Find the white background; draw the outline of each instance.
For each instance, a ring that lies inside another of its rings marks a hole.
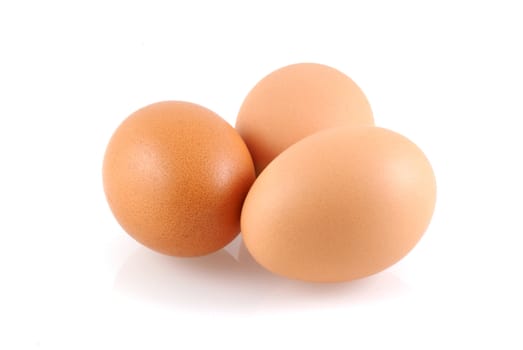
[[[93,349],[97,348],[248,349],[314,348],[319,349],[437,349],[448,348],[523,349],[523,184],[523,14],[519,1],[368,1],[354,2],[260,1],[127,1],[0,1],[0,349]],[[300,283],[273,276],[255,265],[238,239],[225,250],[201,259],[177,259],[158,255],[138,245],[122,231],[110,213],[102,191],[101,166],[105,145],[117,125],[131,112],[151,102],[168,99],[188,100],[207,106],[233,124],[242,99],[257,81],[275,68],[302,61],[325,63],[344,71],[362,87],[371,102],[378,125],[391,128],[413,139],[425,152],[435,168],[439,188],[437,207],[431,226],[417,248],[404,260],[382,273],[353,283],[326,285]]]

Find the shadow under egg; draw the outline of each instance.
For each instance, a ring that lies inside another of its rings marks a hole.
[[[253,261],[249,262],[236,260],[230,253],[223,249],[207,256],[191,258],[180,258],[161,255],[145,248],[140,247],[130,255],[118,272],[114,282],[114,290],[121,294],[148,302],[163,304],[178,308],[205,309],[229,311],[233,310],[244,311],[248,309],[253,310],[270,288],[278,288],[278,282],[267,283],[267,280],[279,279],[263,269]]]
[[[255,262],[240,237],[225,248],[207,256],[192,258],[180,258],[161,255],[143,247],[138,248],[127,259],[115,277],[114,290],[119,293],[131,298],[180,310],[244,313],[260,311],[271,311],[295,309],[336,307],[340,305],[350,305],[385,299],[402,294],[407,290],[407,286],[393,272],[387,271],[359,280],[342,283],[314,283],[292,280],[272,274]]]

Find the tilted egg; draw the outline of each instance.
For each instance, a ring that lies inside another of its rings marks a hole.
[[[414,247],[429,225],[435,205],[436,195],[436,183],[432,168],[424,154],[416,145],[402,135],[386,129],[366,126],[356,127],[346,126],[323,131],[301,140],[283,152],[265,168],[254,183],[245,200],[241,218],[241,227],[245,245],[256,261],[272,272],[295,279],[320,282],[348,281],[376,273],[395,263],[403,257]]]
[[[118,127],[107,146],[103,166],[103,183],[107,199],[116,219],[128,234],[146,246],[164,254],[180,256],[197,256],[214,252],[229,243],[239,232],[240,213],[243,201],[255,177],[253,163],[247,148],[241,138],[231,126],[212,111],[198,105],[186,102],[166,101],[147,106],[133,113]]]

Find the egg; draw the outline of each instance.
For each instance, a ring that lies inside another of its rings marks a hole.
[[[140,243],[160,253],[177,256],[199,256],[213,252],[223,247],[238,235],[240,228],[240,212],[245,197],[255,177],[253,163],[245,144],[234,128],[212,111],[193,103],[174,101],[166,101],[149,105],[131,114],[116,130],[108,144],[103,163],[103,182],[105,194],[112,212],[125,231]]]
[[[436,195],[436,183],[432,167],[423,152],[412,142],[400,134],[383,128],[364,126],[357,127],[345,126],[323,131],[299,141],[280,154],[258,177],[248,194],[244,204],[241,219],[242,235],[247,248],[257,262],[274,273],[294,279],[317,282],[332,282],[347,281],[375,274],[397,262],[414,247],[428,227],[435,207]]]
[[[300,63],[287,66],[274,71],[258,82],[248,94],[242,104],[237,117],[236,128],[246,143],[252,155],[257,173],[261,172],[276,156],[291,145],[305,137],[324,129],[348,124],[355,125],[374,125],[373,117],[370,105],[365,95],[355,82],[345,74],[336,69],[325,65],[313,63]]]

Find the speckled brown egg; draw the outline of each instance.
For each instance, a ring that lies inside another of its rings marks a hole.
[[[320,132],[298,142],[279,155],[261,174],[254,183],[244,203],[241,221],[243,238],[246,246],[256,261],[272,272],[288,277],[307,281],[324,282],[348,281],[376,273],[395,263],[407,254],[417,243],[429,225],[434,209],[436,197],[436,184],[432,167],[422,151],[412,142],[403,136],[390,130],[374,127],[341,127]]]
[[[336,127],[344,125],[374,125],[372,112],[367,98],[357,84],[350,78],[339,70],[325,65],[313,63],[298,63],[281,68],[271,73],[261,80],[247,95],[239,111],[236,124],[236,128],[245,141],[252,155],[257,173],[261,172],[275,157],[291,145],[307,136],[327,128]]]
[[[107,147],[103,164],[103,183],[106,196],[112,212],[125,231],[142,244],[161,253],[177,256],[199,256],[213,252],[225,246],[239,233],[240,211],[245,197],[255,177],[252,159],[242,139],[228,123],[213,112],[201,106],[187,102],[167,101],[152,104],[133,113],[117,128]]]

